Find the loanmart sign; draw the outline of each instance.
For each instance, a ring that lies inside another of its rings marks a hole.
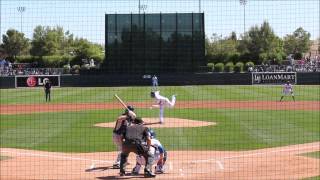
[[[253,72],[252,75],[252,84],[282,84],[288,81],[290,81],[290,83],[295,84],[296,82],[297,77],[295,72]]]

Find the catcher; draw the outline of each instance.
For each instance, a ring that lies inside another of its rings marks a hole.
[[[151,142],[150,151],[154,153],[154,159],[157,164],[155,168],[155,172],[156,174],[160,174],[164,173],[164,165],[167,159],[167,153],[165,149],[163,147],[159,140],[156,139],[156,134],[154,130],[150,129],[149,132],[151,138]],[[146,162],[144,157],[140,155],[137,155],[136,158],[136,165],[133,169],[132,171],[132,175],[138,175],[141,167],[141,165],[145,165]]]

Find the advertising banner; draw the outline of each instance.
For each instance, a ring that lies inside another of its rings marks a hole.
[[[48,80],[50,81],[52,86],[60,86],[60,76],[58,75],[27,75],[23,76],[15,76],[15,84],[16,88],[19,87],[42,87],[44,84],[46,80]]]
[[[296,84],[297,76],[296,77],[296,72],[252,72],[252,84],[283,84],[288,81],[292,84]]]

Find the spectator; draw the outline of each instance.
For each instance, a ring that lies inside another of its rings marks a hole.
[[[95,66],[94,61],[92,58],[90,61],[90,67],[94,67]]]

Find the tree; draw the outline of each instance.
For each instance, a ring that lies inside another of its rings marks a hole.
[[[241,53],[244,56],[250,60],[254,61],[256,64],[260,64],[260,63],[268,60],[275,59],[278,61],[281,61],[285,55],[283,49],[283,43],[281,39],[277,36],[276,36],[268,22],[265,21],[260,27],[256,26],[252,27],[251,28],[243,37],[239,44],[238,49]]]
[[[286,53],[289,54],[294,54],[294,55],[298,54],[302,54],[307,52],[310,48],[311,42],[310,40],[311,34],[303,29],[304,28],[300,27],[294,31],[293,34],[290,34],[284,37],[284,48]]]
[[[2,47],[5,51],[8,56],[15,59],[17,55],[22,55],[20,54],[26,53],[29,47],[29,40],[26,38],[25,38],[23,33],[18,32],[18,31],[13,29],[9,29],[6,33],[6,34],[2,36],[3,42],[1,45]]]
[[[207,61],[210,62],[225,62],[232,61],[234,62],[238,60],[239,54],[237,49],[238,43],[236,35],[235,31],[234,33],[233,31],[229,37],[221,38],[223,37],[216,35],[218,34],[213,34],[211,38],[210,39],[206,38],[205,42],[207,55]]]
[[[74,45],[75,43],[73,34],[72,34],[68,31],[66,31],[64,35],[64,39],[61,45],[60,53],[64,54],[65,55],[73,55],[74,51]]]
[[[33,39],[31,43],[32,46],[30,50],[30,54],[34,56],[44,56],[48,53],[45,48],[46,41],[45,43],[46,37],[46,32],[47,34],[45,27],[41,26],[37,26],[34,30],[33,37]]]
[[[236,41],[237,41],[237,37],[236,32],[233,31],[230,36],[229,39]]]
[[[46,31],[45,44],[44,48],[46,48],[46,51],[49,53],[46,55],[62,55],[62,46],[64,39],[64,34],[63,29],[62,27],[58,27],[51,29],[47,27]]]
[[[103,60],[101,59],[103,56],[103,48],[101,45],[95,44],[92,43],[85,39],[80,38],[75,40],[74,45],[75,50],[74,51],[76,57],[76,61],[78,61],[78,64],[82,59],[86,59],[88,60],[92,58],[96,60],[98,60],[96,59]]]
[[[73,35],[69,33],[69,31],[68,30],[65,34],[63,28],[58,26],[54,28],[46,27],[42,26],[38,26],[34,29],[33,38],[33,39],[31,43],[32,45],[30,52],[33,56],[38,56],[59,55],[69,55],[70,51],[72,53],[74,48],[71,47],[74,45]]]

